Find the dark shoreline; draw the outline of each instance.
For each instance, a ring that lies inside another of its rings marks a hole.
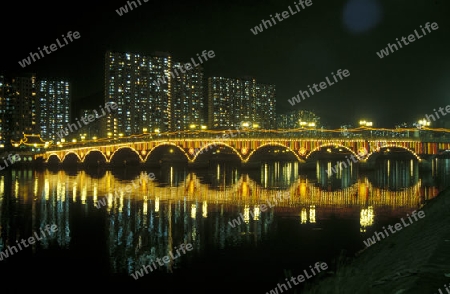
[[[338,267],[335,272],[328,272],[329,276],[308,285],[302,293],[310,294],[315,293],[331,293],[335,294],[348,293],[374,294],[401,293],[435,293],[449,281],[445,274],[450,273],[450,212],[450,186],[418,209],[423,210],[426,215],[424,219],[408,228],[394,234],[371,246],[360,251],[358,255],[334,266]]]

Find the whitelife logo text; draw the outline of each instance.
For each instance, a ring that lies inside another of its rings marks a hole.
[[[48,55],[60,48],[61,48],[69,44],[68,39],[72,42],[76,39],[78,39],[81,37],[80,32],[76,31],[72,33],[72,31],[69,31],[66,35],[62,35],[64,41],[63,45],[57,37],[56,42],[57,43],[54,43],[49,46],[43,46],[42,50],[39,46],[38,49],[39,53],[30,52],[29,56],[21,61],[18,62],[21,67],[23,68],[38,60],[42,57],[43,59],[44,55],[43,50]]]

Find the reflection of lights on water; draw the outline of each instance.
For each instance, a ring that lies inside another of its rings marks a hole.
[[[155,197],[155,212],[159,212],[159,204],[160,202],[159,197]]]
[[[316,218],[315,205],[310,205],[309,210],[309,222],[312,223],[316,223]],[[301,211],[300,216],[301,224],[306,224],[308,221],[308,212],[306,208],[302,208]]]
[[[305,224],[307,221],[307,212],[306,208],[302,208],[300,218],[301,216],[301,224]]]
[[[195,219],[196,217],[196,211],[197,207],[196,209],[196,204],[191,204],[191,218]]]
[[[143,215],[147,215],[148,209],[148,205],[147,201],[144,201],[143,204]],[[143,219],[146,220],[146,218]]]
[[[38,178],[36,177],[34,182],[33,195],[35,197],[37,197],[38,191]],[[4,181],[3,177],[2,177],[0,185],[0,194],[3,194],[4,193],[4,189],[3,188],[4,184],[3,181]]]
[[[123,195],[122,195],[119,200],[119,204],[118,209],[120,211],[122,211],[124,206],[124,199]]]
[[[219,182],[220,178],[220,166],[221,165],[217,164],[217,173],[216,178]]]
[[[15,183],[15,198],[18,198],[19,194],[19,187],[20,187],[18,178],[16,178]]]
[[[264,188],[267,188],[268,184],[268,165],[266,164],[264,164],[264,167],[262,171],[263,173],[262,179],[263,177],[263,182]]]
[[[316,223],[315,205],[310,205],[310,223]]]
[[[260,215],[260,211],[259,206],[255,206],[254,209],[254,220],[259,220]]]
[[[49,183],[49,179],[46,178],[45,180],[44,187],[44,198],[45,200],[49,200],[49,189],[50,191]]]
[[[110,212],[112,208],[113,204],[113,193],[109,192],[111,193],[108,193],[106,197],[107,197],[107,211]]]
[[[83,186],[81,193],[81,203],[84,204],[86,203],[87,195],[87,186],[85,186],[87,185]]]
[[[207,201],[203,201],[202,206],[202,216],[203,218],[207,218],[207,208],[208,204],[207,206]]]
[[[249,223],[250,217],[249,211],[250,213],[249,205],[245,205],[244,210],[244,221],[245,223]]]
[[[72,190],[73,196],[73,200],[74,204],[76,202],[77,188],[77,183],[75,182],[73,186],[73,192]]]
[[[361,225],[360,231],[362,232],[366,232],[366,228],[369,226],[373,225],[374,215],[373,208],[374,207],[370,206],[366,209],[361,209],[360,218],[360,227]]]
[[[93,199],[94,203],[96,203],[98,199],[98,187],[97,183],[94,183],[93,192]]]
[[[414,168],[414,163],[412,159],[410,161],[410,176],[413,177],[413,176],[414,172],[413,174]]]

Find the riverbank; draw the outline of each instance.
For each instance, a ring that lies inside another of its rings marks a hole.
[[[312,285],[308,285],[301,293],[314,294],[330,293],[334,294],[355,293],[368,294],[433,293],[438,293],[438,289],[444,289],[444,284],[450,283],[450,186],[424,205],[421,209],[425,212],[426,217],[413,225],[365,249],[350,261],[345,264],[338,266],[336,271]]]

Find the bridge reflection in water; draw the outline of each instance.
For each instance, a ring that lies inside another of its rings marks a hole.
[[[4,249],[9,239],[17,235],[28,236],[47,224],[57,224],[59,229],[53,239],[49,239],[43,244],[44,248],[54,241],[61,247],[66,247],[70,244],[72,236],[73,217],[103,215],[107,220],[108,242],[112,272],[129,274],[158,257],[165,256],[181,243],[193,243],[195,251],[200,252],[209,243],[220,249],[241,244],[257,244],[268,238],[278,217],[296,218],[301,225],[314,227],[324,220],[337,216],[350,218],[359,215],[361,232],[363,233],[376,222],[377,214],[381,212],[399,216],[419,207],[426,201],[436,196],[438,192],[449,185],[450,159],[435,160],[431,176],[420,176],[415,161],[382,161],[376,171],[357,175],[356,170],[348,168],[330,176],[325,172],[328,162],[317,161],[317,171],[299,171],[298,162],[274,162],[261,165],[260,169],[243,172],[238,168],[219,163],[211,169],[191,172],[182,167],[170,166],[147,172],[155,172],[156,180],[144,183],[129,193],[123,193],[116,199],[114,195],[115,191],[126,186],[134,179],[139,177],[139,172],[123,177],[108,170],[96,176],[83,170],[70,173],[62,170],[56,172],[24,170],[13,170],[0,176],[0,215],[2,230],[0,250]],[[280,194],[290,196],[264,212],[259,209],[261,204],[272,202]],[[180,257],[160,269],[171,271],[182,262]],[[239,217],[241,212],[244,217],[242,224],[235,227],[230,226],[229,222]],[[108,200],[106,206],[98,208],[94,205],[105,196]],[[188,261],[195,255],[186,255]]]

